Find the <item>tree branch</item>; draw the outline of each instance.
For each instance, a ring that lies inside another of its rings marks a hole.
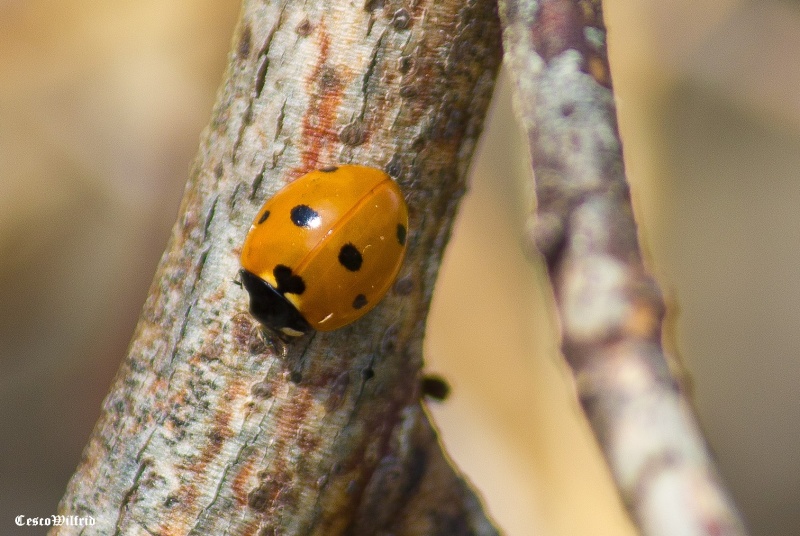
[[[97,522],[81,534],[368,534],[384,531],[396,534],[496,534],[473,492],[449,465],[419,404],[419,376],[425,320],[436,274],[491,93],[499,61],[499,24],[494,3],[489,0],[345,3],[245,0],[226,75],[188,183],[177,223],[154,280],[128,354],[103,405],[102,414],[58,510],[65,515],[92,515]],[[247,310],[247,294],[235,284],[240,244],[255,212],[282,185],[311,169],[339,162],[353,162],[384,168],[397,179],[408,199],[410,214],[407,259],[392,293],[365,318],[339,331],[306,336],[287,345],[262,334]],[[75,534],[74,527],[59,527],[53,534]]]
[[[529,241],[542,253],[549,269],[562,328],[563,352],[574,372],[579,396],[624,500],[644,535],[743,535],[746,530],[717,474],[690,406],[677,381],[672,378],[660,341],[664,305],[659,289],[643,266],[622,158],[605,43],[600,0],[500,0],[506,64],[516,85],[517,106],[528,134],[539,202]]]

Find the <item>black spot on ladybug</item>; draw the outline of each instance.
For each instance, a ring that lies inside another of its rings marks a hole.
[[[355,298],[352,305],[354,309],[360,309],[365,306],[368,302],[366,296],[362,294],[358,294]]]
[[[301,277],[293,274],[291,268],[284,265],[278,265],[274,268],[273,272],[277,285],[277,290],[283,294],[290,293],[300,295],[305,291],[305,283]]]
[[[353,244],[347,243],[341,249],[338,258],[339,262],[347,269],[354,272],[359,270],[363,262],[363,258],[361,254]]]
[[[406,227],[402,224],[398,224],[397,227],[397,239],[400,245],[403,246],[405,245],[407,232]]]
[[[330,165],[332,166],[327,166],[320,169],[321,172],[329,173],[337,171],[339,169],[338,166],[336,166]]]
[[[291,220],[297,227],[315,228],[319,226],[321,220],[319,214],[308,206],[306,205],[297,205],[291,209],[290,214]]]
[[[265,211],[259,219],[257,223],[260,224],[264,223],[268,218],[270,215],[270,211],[268,210],[266,211]]]

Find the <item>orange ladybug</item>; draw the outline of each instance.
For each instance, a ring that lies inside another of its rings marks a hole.
[[[406,251],[408,209],[398,186],[384,171],[361,165],[340,165],[313,171],[287,185],[266,202],[255,218],[245,239],[241,254],[241,280],[250,297],[250,313],[264,325],[288,336],[299,336],[311,330],[331,331],[352,323],[373,308],[383,298],[398,274]]]

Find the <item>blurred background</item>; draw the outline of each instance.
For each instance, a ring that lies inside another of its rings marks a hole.
[[[221,79],[239,0],[68,0],[0,0],[0,534],[36,534],[13,526],[14,515],[52,515],[99,412],[100,404],[126,348],[177,210],[187,172]],[[666,338],[689,370],[700,419],[725,477],[755,536],[797,535],[800,516],[800,126],[800,4],[786,1],[700,0],[605,1],[610,53],[626,159],[644,252],[672,307]],[[509,83],[501,76],[490,118],[436,290],[426,343],[428,369],[447,378],[453,389],[450,399],[431,408],[450,455],[483,495],[490,512],[509,535],[634,535],[574,398],[571,376],[560,359],[546,278],[542,266],[523,257],[520,240],[532,199],[526,152],[512,113]]]

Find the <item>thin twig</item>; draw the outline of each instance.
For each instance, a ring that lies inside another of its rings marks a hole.
[[[643,535],[745,535],[745,528],[717,473],[687,399],[670,372],[660,341],[664,304],[658,287],[643,265],[625,176],[605,43],[605,33],[600,0],[500,0],[506,65],[515,83],[518,109],[528,135],[539,203],[529,238],[547,262],[561,322],[563,353],[573,369],[580,399],[610,466],[620,493]]]

